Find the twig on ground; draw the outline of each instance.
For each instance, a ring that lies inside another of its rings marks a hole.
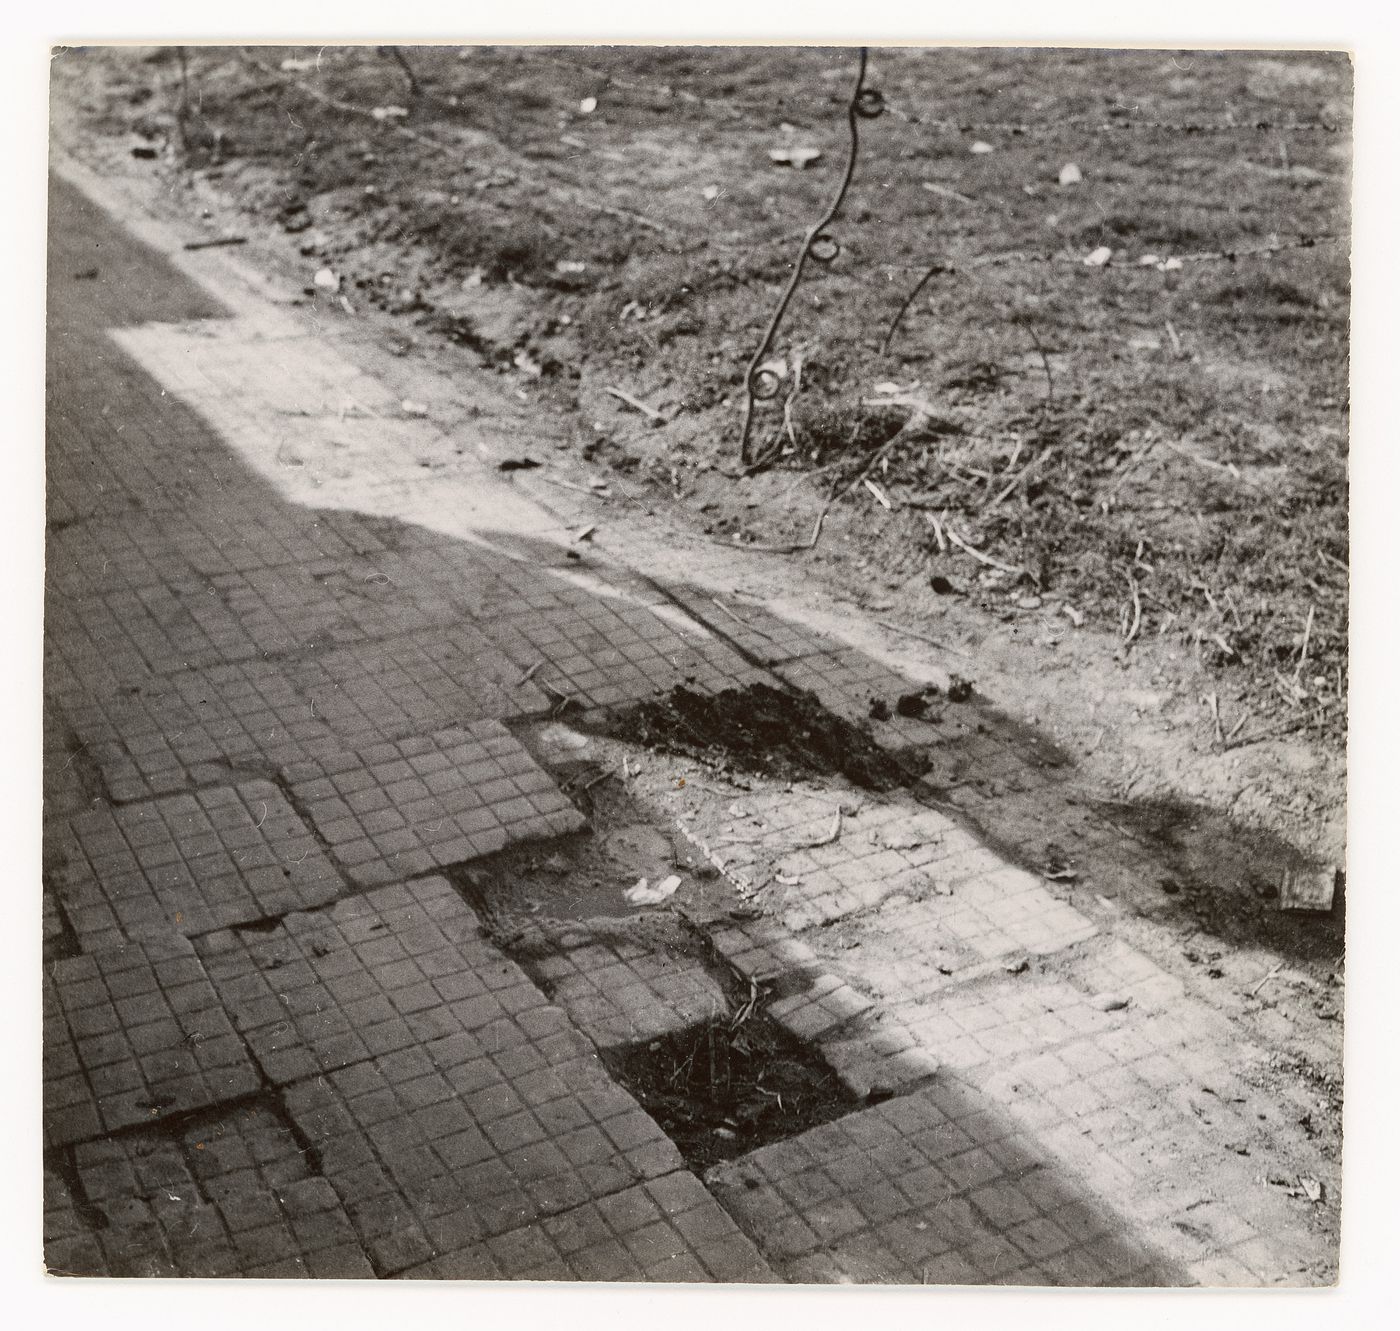
[[[902,320],[928,282],[937,275],[956,271],[953,267],[940,261],[930,265],[906,297],[890,324],[881,348],[881,356],[887,356]]]
[[[1182,359],[1184,355],[1182,343],[1176,330],[1171,320],[1165,320],[1165,330],[1169,337],[1173,347],[1174,354],[1178,359]]]
[[[747,627],[747,622],[737,615],[733,610],[717,597],[713,596],[709,599],[721,610],[737,623],[743,626]]]
[[[875,621],[882,627],[893,632],[921,641],[943,650],[949,651],[962,656],[969,656],[970,653],[915,630],[884,620]]]
[[[1202,701],[1208,709],[1212,718],[1216,742],[1222,744],[1224,740],[1220,716],[1218,694],[1213,691],[1203,697]]]
[[[843,818],[842,810],[838,807],[830,829],[825,835],[818,839],[795,845],[792,850],[815,848],[831,844],[838,840],[842,832]]]
[[[1127,478],[1150,450],[1154,447],[1158,440],[1154,433],[1133,455],[1120,471],[1108,491],[1101,495],[1098,502],[1102,505],[1112,501]]]
[[[199,241],[186,242],[182,248],[187,251],[195,251],[213,248],[237,246],[247,243],[247,238],[243,236],[231,236]]]
[[[1044,450],[1022,468],[987,505],[988,511],[997,508],[1021,483],[1028,476],[1035,470],[1050,456],[1057,451],[1053,446]]]
[[[799,446],[792,419],[793,404],[801,389],[801,379],[803,364],[802,352],[796,352],[793,357],[793,383],[790,391],[785,398],[783,408],[784,427],[794,450],[798,450]]]
[[[1252,708],[1246,707],[1244,711],[1234,724],[1224,739],[1227,746],[1228,744],[1242,728],[1249,718],[1252,713]]]
[[[867,477],[862,482],[865,487],[883,508],[889,511],[894,507],[891,502],[880,487],[872,480]]]
[[[1307,617],[1299,658],[1294,671],[1294,679],[1296,683],[1300,678],[1303,667],[1306,662],[1316,606],[1310,605]]]
[[[896,433],[873,453],[859,473],[843,486],[839,477],[833,484],[827,498],[818,514],[811,536],[806,542],[780,545],[748,544],[712,540],[712,542],[732,549],[758,553],[792,554],[805,552],[814,549],[820,538],[826,517],[836,502],[864,482],[875,467],[897,444],[905,441],[906,434],[922,426],[928,419],[926,412],[916,408]],[[860,421],[858,417],[856,428],[858,432]]]
[[[1268,983],[1279,975],[1283,968],[1283,963],[1277,963],[1267,972],[1253,988],[1250,992],[1252,997],[1257,997],[1260,992]]]
[[[546,658],[540,658],[524,672],[517,684],[518,687],[522,686],[530,681],[533,677],[546,663]]]
[[[1126,573],[1131,590],[1133,611],[1131,623],[1124,637],[1124,646],[1128,648],[1136,637],[1140,628],[1142,614],[1140,592],[1137,582],[1131,573]]]
[[[970,544],[954,530],[950,524],[943,523],[942,528],[953,543],[980,562],[1008,573],[1020,574],[1029,572],[1024,567],[1010,565],[996,559],[978,550]]]
[[[1047,385],[1046,402],[1054,401],[1054,384],[1050,361],[1042,343],[1032,323],[1028,319],[1022,321],[1022,325],[1026,330],[1032,341],[1041,359]]]
[[[1177,444],[1163,439],[1164,446],[1195,464],[1212,470],[1224,472],[1236,480],[1253,488],[1259,488],[1259,483],[1245,475],[1233,464],[1219,462],[1199,455]]]
[[[584,486],[559,478],[543,474],[539,479],[556,486],[573,490],[583,494],[605,499],[609,497],[606,491]]]
[[[667,423],[668,419],[665,415],[634,396],[616,387],[608,386],[604,391],[652,419],[660,423]]]
[[[944,196],[965,204],[974,204],[975,200],[948,187],[940,185],[934,182],[924,181],[920,183],[924,190]]]

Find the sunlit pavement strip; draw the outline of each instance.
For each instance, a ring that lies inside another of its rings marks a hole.
[[[175,276],[154,295],[103,288],[120,307],[110,341],[58,283],[50,460],[51,558],[46,636],[47,733],[73,750],[47,780],[45,942],[57,955],[46,977],[46,1236],[54,1268],[91,1273],[714,1280],[766,1279],[1061,1283],[1307,1283],[1307,1234],[1242,1155],[1263,1140],[1232,1094],[1240,1034],[1131,948],[1104,938],[1045,883],[992,855],[953,815],[968,788],[1031,790],[1060,757],[953,712],[872,721],[886,746],[934,745],[920,798],[869,799],[826,844],[833,800],[753,799],[757,831],[725,849],[731,864],[776,862],[775,925],[696,922],[738,982],[774,983],[768,1013],[821,1052],[853,1090],[892,1098],[710,1171],[714,1202],[654,1122],[604,1073],[593,1046],[679,1030],[724,992],[703,966],[659,964],[657,950],[569,945],[528,964],[559,1006],[482,934],[472,911],[445,880],[419,876],[582,821],[498,718],[538,716],[565,696],[590,709],[636,700],[681,681],[712,690],[781,676],[854,720],[916,685],[849,648],[688,587],[669,597],[634,573],[565,567],[559,521],[505,485],[431,474],[462,451],[452,432],[419,418],[306,322],[231,288],[226,319]],[[788,933],[836,923],[862,939],[859,979]],[[1206,1154],[1215,1187],[1160,1186],[1161,1165]],[[1195,1123],[1208,1114],[1238,1134],[1237,1156],[1206,1147]],[[1107,1010],[1093,1000],[1110,988],[1131,1004]],[[132,244],[111,230],[104,255]],[[860,933],[877,906],[886,928]]]

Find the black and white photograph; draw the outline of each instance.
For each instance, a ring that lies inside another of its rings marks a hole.
[[[42,1088],[43,1266],[52,1285],[96,1278],[1163,1289],[1332,1289],[1340,1278],[1347,920],[1353,53],[1342,46],[860,42],[683,42],[65,41],[49,53],[47,153],[43,459]]]

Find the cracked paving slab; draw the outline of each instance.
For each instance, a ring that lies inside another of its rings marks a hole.
[[[81,946],[89,950],[152,937],[171,931],[189,936],[322,905],[342,894],[345,886],[329,859],[277,787],[266,781],[248,781],[235,786],[221,786],[120,807],[93,809],[69,819],[57,841],[66,862],[51,871],[54,888]]]
[[[581,815],[502,723],[484,721],[291,765],[284,772],[294,797],[349,878],[363,886],[380,885],[496,852],[513,843],[575,832],[584,825]]]
[[[46,1145],[66,1145],[249,1094],[261,1085],[257,1071],[189,942],[175,935],[163,939],[105,949],[52,963],[44,980],[44,1124]]]
[[[333,1188],[314,1173],[314,1163],[276,1107],[252,1100],[202,1114],[166,1131],[145,1129],[74,1147],[71,1167],[86,1208],[77,1207],[62,1177],[53,1176],[46,1212],[55,1211],[45,1254],[48,1265],[66,1274],[132,1276],[371,1278],[375,1273]]]

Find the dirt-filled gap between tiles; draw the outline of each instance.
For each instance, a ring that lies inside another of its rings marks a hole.
[[[692,1170],[700,1174],[712,1164],[742,1156],[762,1146],[785,1139],[842,1117],[863,1104],[846,1088],[833,1070],[811,1049],[757,1009],[745,1015],[742,1007],[738,1014],[716,1018],[660,1038],[600,1051],[604,1064],[671,1138]]]

